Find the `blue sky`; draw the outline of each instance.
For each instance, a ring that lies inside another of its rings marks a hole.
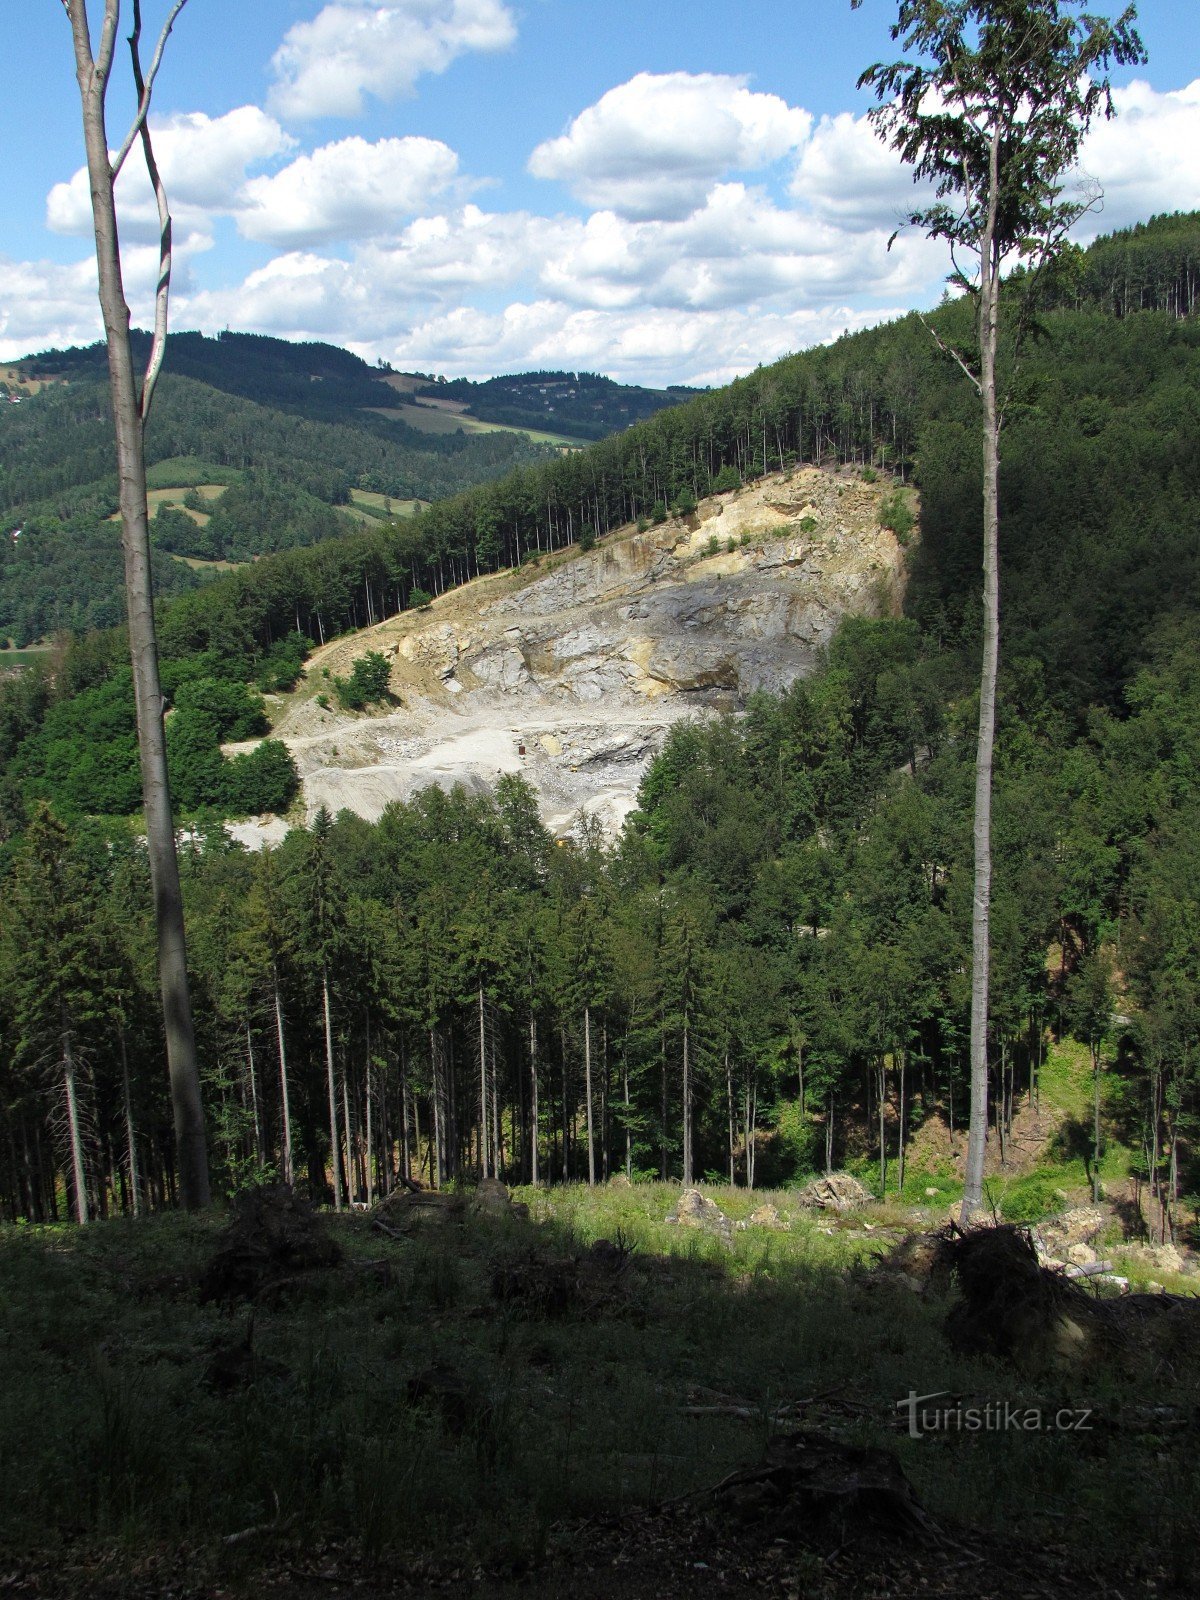
[[[720,382],[781,354],[938,298],[946,265],[941,246],[906,234],[889,254],[886,241],[912,189],[907,175],[873,137],[855,81],[864,64],[887,55],[895,0],[791,0],[253,0],[189,0],[169,45],[152,118],[175,213],[178,265],[172,317],[176,327],[237,328],[332,341],[405,368],[474,376],[537,366],[587,367],[634,382]],[[98,336],[78,106],[68,25],[58,0],[6,0],[0,30],[8,70],[0,115],[7,181],[0,196],[0,358]],[[1179,0],[1143,0],[1138,9],[1149,66],[1118,75],[1120,116],[1089,139],[1082,167],[1106,189],[1105,213],[1087,229],[1116,227],[1163,210],[1200,207],[1200,32]],[[122,183],[122,229],[134,316],[145,320],[156,262],[150,199],[133,171]],[[132,99],[124,72],[110,92],[110,143],[122,135]],[[144,0],[148,36],[165,14],[167,0]]]

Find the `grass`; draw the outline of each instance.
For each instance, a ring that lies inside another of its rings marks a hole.
[[[45,658],[53,648],[48,645],[18,649],[9,649],[0,651],[0,671],[23,668],[36,664],[40,660]]]
[[[778,1405],[825,1393],[806,1420],[849,1438],[893,1447],[934,1515],[1078,1543],[1081,1551],[1151,1551],[1158,1541],[1196,1534],[1196,1469],[1187,1435],[1132,1435],[1098,1451],[1068,1435],[986,1434],[910,1440],[894,1431],[895,1403],[909,1392],[952,1391],[1030,1404],[1092,1405],[1107,1418],[1137,1399],[1194,1404],[1200,1397],[1198,1374],[1154,1372],[1148,1360],[1034,1383],[992,1363],[955,1354],[942,1337],[943,1305],[864,1279],[853,1269],[874,1259],[895,1211],[868,1212],[876,1231],[799,1214],[792,1195],[709,1190],[735,1221],[769,1198],[790,1223],[789,1231],[739,1230],[731,1247],[664,1222],[679,1189],[653,1184],[524,1192],[533,1221],[481,1220],[396,1242],[372,1233],[362,1217],[329,1219],[354,1266],[316,1276],[254,1312],[252,1381],[225,1393],[205,1382],[212,1351],[244,1339],[250,1312],[199,1305],[196,1283],[221,1219],[175,1215],[87,1227],[0,1229],[0,1548],[132,1567],[147,1548],[188,1547],[195,1575],[222,1582],[272,1557],[274,1542],[223,1544],[223,1535],[277,1521],[297,1549],[348,1536],[367,1557],[460,1547],[477,1560],[536,1557],[555,1523],[647,1503],[711,1483],[762,1452]],[[612,1303],[545,1317],[492,1298],[493,1274],[512,1263],[558,1261],[603,1236],[633,1248],[633,1263]],[[436,1363],[452,1372],[467,1398],[465,1419],[409,1396],[409,1381]],[[746,1401],[750,1417],[689,1413],[689,1404],[714,1392]]]
[[[429,406],[412,404],[385,408],[368,408],[377,414],[402,422],[419,431],[440,435],[452,434],[459,431],[466,433],[487,433],[498,432],[524,434],[534,443],[543,443],[564,449],[583,449],[586,441],[549,431],[516,427],[489,422],[464,414],[446,411]]]

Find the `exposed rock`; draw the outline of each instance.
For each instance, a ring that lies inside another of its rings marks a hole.
[[[1037,1239],[1043,1249],[1054,1256],[1066,1259],[1069,1247],[1076,1244],[1093,1244],[1110,1221],[1109,1213],[1100,1207],[1091,1206],[1073,1208],[1042,1222],[1037,1229]]]
[[[1081,1242],[1076,1242],[1068,1245],[1065,1253],[1067,1263],[1077,1267],[1082,1267],[1094,1265],[1098,1259],[1096,1251],[1090,1246]]]
[[[1188,1264],[1181,1252],[1171,1243],[1157,1245],[1139,1245],[1127,1249],[1125,1254],[1137,1262],[1154,1268],[1165,1273],[1180,1274],[1186,1270]]]
[[[731,1221],[712,1200],[693,1188],[683,1192],[673,1212],[665,1218],[666,1223],[697,1229],[719,1239],[727,1245],[732,1243],[734,1229]]]
[[[297,762],[309,817],[322,805],[377,819],[386,805],[434,784],[478,789],[505,773],[521,773],[537,791],[544,821],[556,831],[569,832],[581,807],[614,830],[634,806],[640,777],[675,722],[698,712],[737,707],[755,690],[779,691],[812,672],[844,615],[874,615],[898,602],[904,586],[904,558],[894,535],[879,524],[879,503],[892,484],[849,485],[835,473],[802,467],[705,505],[694,523],[677,519],[643,532],[615,530],[589,552],[563,552],[516,572],[491,575],[439,597],[430,609],[405,613],[316,650],[306,669],[311,684],[323,670],[343,676],[366,650],[383,650],[392,662],[392,693],[402,704],[379,717],[319,709],[309,693],[284,700],[272,734],[286,741]],[[720,513],[721,545],[715,552],[700,521]]]
[[[787,1224],[783,1220],[776,1206],[770,1203],[765,1203],[753,1211],[747,1220],[750,1226],[755,1226],[775,1230],[783,1230],[787,1228]]]
[[[797,1201],[802,1207],[844,1213],[861,1208],[872,1202],[873,1196],[852,1174],[841,1172],[813,1179],[798,1194]]]

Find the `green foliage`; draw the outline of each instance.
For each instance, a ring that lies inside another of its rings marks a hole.
[[[712,486],[713,493],[718,494],[726,493],[740,488],[742,484],[742,477],[737,468],[731,464],[724,464],[714,479]]]
[[[903,490],[897,489],[894,493],[883,500],[880,505],[879,518],[880,526],[893,531],[901,548],[907,548],[911,542],[912,533],[916,523],[916,517],[909,498]]]
[[[426,590],[414,586],[409,592],[408,599],[408,609],[415,610],[427,609],[432,603],[433,598]],[[531,562],[536,560],[536,552],[529,558]]]
[[[358,710],[387,698],[391,667],[386,657],[379,651],[368,651],[365,655],[356,659],[349,677],[344,679],[335,676],[331,679],[339,704],[346,710]]]

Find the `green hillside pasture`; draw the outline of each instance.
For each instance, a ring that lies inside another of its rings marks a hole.
[[[147,482],[150,489],[176,489],[185,490],[196,487],[203,495],[208,488],[223,488],[241,480],[243,474],[235,469],[221,466],[194,456],[166,458],[147,467]]]
[[[201,499],[214,502],[223,495],[229,485],[221,483],[200,483],[177,487],[149,488],[147,494],[147,507],[151,520],[161,506],[169,506],[192,518],[201,527],[209,521],[209,514],[192,510],[183,504],[182,494],[194,489]],[[115,513],[106,520],[114,523],[120,520],[119,513]]]
[[[484,421],[474,417],[424,405],[403,405],[390,408],[370,408],[374,413],[396,421],[400,421],[419,431],[437,435],[450,435],[460,431],[467,433],[494,433],[523,434],[533,442],[547,444],[560,448],[581,448],[581,440],[561,434],[531,429],[517,429],[507,425]]]
[[[411,517],[422,502],[415,499],[401,499],[374,492],[355,489],[351,491],[351,504],[341,509],[369,520],[396,520]]]

